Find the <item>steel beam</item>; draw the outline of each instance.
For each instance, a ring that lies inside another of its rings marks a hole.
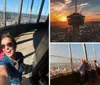
[[[31,17],[32,13],[33,4],[34,0],[32,0],[30,12],[29,19],[29,23],[31,21]]]
[[[73,63],[72,56],[71,47],[69,43],[68,45],[69,55],[70,57],[71,69],[73,73]]]
[[[94,44],[93,43],[93,48],[94,58],[92,59],[96,60],[96,53]]]
[[[77,0],[75,0],[75,13],[77,13]]]
[[[86,46],[85,44],[82,44],[83,48],[84,56],[86,58],[84,59],[88,61],[87,53]]]
[[[40,10],[37,18],[37,22],[38,24],[42,13],[42,12],[45,0],[42,0],[41,7],[40,5]]]
[[[4,14],[3,19],[4,27],[6,27],[6,0],[4,0]]]
[[[19,8],[18,12],[19,10],[18,14],[19,12],[18,19],[18,24],[20,24],[22,11],[23,0],[20,0],[19,7]]]

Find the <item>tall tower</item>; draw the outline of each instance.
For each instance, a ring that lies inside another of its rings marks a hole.
[[[75,13],[71,14],[72,15],[67,16],[68,21],[68,25],[72,25],[73,27],[73,32],[72,41],[76,41],[75,42],[77,41],[78,43],[79,39],[79,35],[80,29],[79,31],[79,26],[83,25],[84,23],[85,16],[84,16],[79,13],[77,13],[77,0],[75,0]]]

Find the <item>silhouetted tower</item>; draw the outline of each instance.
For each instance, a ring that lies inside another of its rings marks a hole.
[[[77,0],[75,0],[75,13],[71,14],[72,15],[67,16],[68,21],[68,25],[72,25],[73,27],[73,36],[71,37],[73,37],[72,41],[79,41],[79,31],[80,33],[79,26],[80,26],[84,24],[84,20],[85,16],[81,15],[82,14],[77,13]]]

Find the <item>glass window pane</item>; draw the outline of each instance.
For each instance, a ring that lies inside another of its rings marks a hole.
[[[29,23],[29,16],[32,16],[30,17],[30,22],[32,22],[32,23],[36,23],[39,12],[40,11],[40,6],[41,6],[42,0],[35,0],[33,1],[33,8],[32,8],[32,12],[31,15],[30,15],[30,10],[31,10],[31,3],[32,3],[32,0],[23,0],[22,15],[21,15],[21,23]],[[48,2],[46,1],[46,2]],[[46,4],[47,4],[47,3]]]
[[[22,12],[21,17],[21,23],[29,23],[29,18],[31,5],[32,0],[23,0]]]
[[[87,55],[89,62],[93,61],[94,59],[93,46],[92,44],[86,44]]]
[[[18,22],[19,10],[20,0],[6,0],[6,23],[7,27],[9,25],[17,24]],[[23,0],[22,10],[21,19],[21,23],[29,23],[29,19],[31,7],[32,0]],[[40,8],[42,1],[43,0],[34,0],[33,2],[33,6],[31,15],[30,22],[31,22],[35,23],[37,20],[40,9]],[[49,4],[49,0],[45,0],[44,6],[42,11],[42,15],[40,19],[40,22],[44,22],[46,19],[48,15],[49,7],[48,8]],[[0,13],[1,11],[0,16],[0,27],[3,27],[4,25],[4,19],[3,21],[4,13],[4,1],[2,0],[0,0]]]
[[[83,52],[82,44],[71,44],[72,55],[73,63],[73,69],[76,70],[77,68],[77,71],[80,64],[79,59],[85,59]]]
[[[99,64],[100,59],[99,56],[99,52],[100,44],[86,44],[87,48],[87,54],[89,62],[92,62],[93,60],[97,60]]]
[[[40,9],[40,8],[42,1],[43,0],[34,0],[34,2],[32,12],[31,21],[29,22],[36,23]]]
[[[71,72],[70,63],[70,59],[68,55],[68,45],[66,44],[51,44],[50,48],[51,46],[50,51],[50,60],[51,58],[50,63],[51,64],[50,71],[50,76],[52,77],[57,75],[60,76],[58,75],[63,75],[69,72]]]
[[[94,44],[94,48],[95,50],[97,63],[100,65],[100,49],[99,51],[100,47],[100,44]]]
[[[4,4],[3,0],[0,0],[0,28],[4,26],[3,21],[3,11],[4,9],[3,2]]]
[[[42,12],[41,17],[39,21],[40,22],[45,22],[48,16],[49,12],[49,0],[45,0],[44,6]]]
[[[17,24],[18,20],[18,10],[19,4],[19,0],[6,0],[6,26],[10,25]]]

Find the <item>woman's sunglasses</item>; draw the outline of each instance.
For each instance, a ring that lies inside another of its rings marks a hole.
[[[5,46],[9,47],[13,47],[13,43],[11,42],[10,42],[6,44],[3,44],[0,46],[2,49],[6,47]]]

